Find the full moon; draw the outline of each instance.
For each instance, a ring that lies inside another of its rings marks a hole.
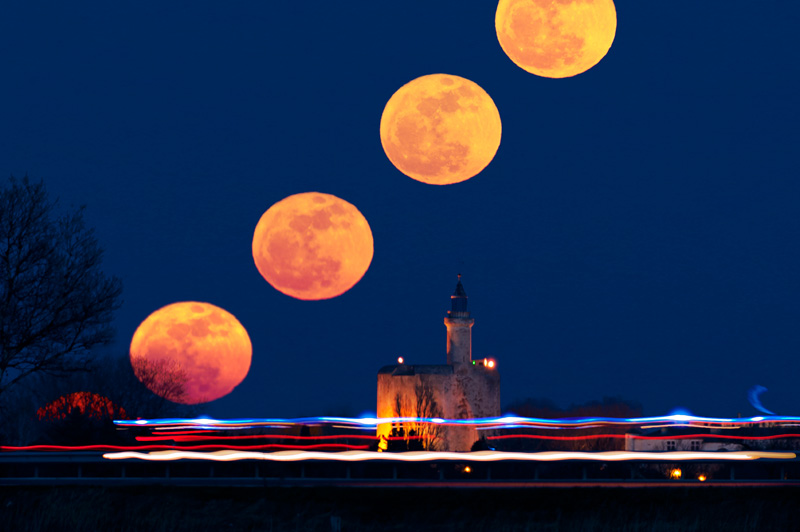
[[[252,345],[246,330],[233,315],[220,308],[208,303],[188,301],[175,303],[156,310],[141,323],[135,332],[130,347],[131,364],[137,377],[153,392],[172,401],[184,404],[195,404],[212,401],[230,393],[247,376],[252,356]]]
[[[407,176],[427,184],[444,185],[462,182],[480,173],[494,158],[501,140],[501,122],[499,113],[491,97],[477,84],[465,78],[444,74],[431,74],[414,79],[395,92],[386,105],[380,121],[380,136],[384,151],[394,166]]]
[[[341,295],[357,284],[369,268],[373,255],[373,236],[366,219],[355,206],[333,195],[316,192],[307,192],[290,196],[272,205],[262,216],[255,229],[252,245],[253,256],[257,268],[266,281],[280,292],[300,300],[317,300],[328,299]]]
[[[563,78],[577,75],[593,67],[606,55],[614,40],[617,22],[615,6],[612,0],[500,0],[497,9],[495,23],[498,40],[503,50],[514,63],[530,73],[549,78]]]

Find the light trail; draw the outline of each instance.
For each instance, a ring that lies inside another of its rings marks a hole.
[[[409,417],[377,418],[356,418],[320,417],[289,419],[237,419],[229,420],[172,418],[173,419],[137,420],[114,420],[115,425],[121,428],[146,427],[158,430],[180,428],[210,430],[263,427],[286,428],[293,426],[324,425],[333,425],[342,428],[373,429],[379,425],[388,424],[421,423],[455,426],[473,426],[477,428],[584,428],[613,425],[662,426],[688,426],[698,428],[728,428],[724,425],[735,425],[742,426],[762,423],[785,424],[800,424],[800,417],[772,416],[760,416],[749,418],[711,418],[677,414],[667,416],[632,418],[578,418],[556,419],[528,418],[513,416],[506,416],[494,418],[468,419],[419,418]]]
[[[291,450],[328,449],[332,451],[351,450],[366,450],[370,446],[335,443],[325,443],[305,445],[286,445],[273,443],[257,445],[230,445],[221,443],[217,444],[194,445],[186,447],[178,447],[174,445],[142,445],[128,446],[99,444],[76,446],[48,445],[14,446],[0,446],[0,452],[63,451],[154,451],[177,450],[205,451],[216,450],[265,451],[274,450]],[[705,438],[712,439],[745,440],[761,441],[792,438],[800,438],[800,434],[780,434],[761,436],[747,436],[720,434],[687,434],[668,436],[627,436],[628,438],[636,440],[680,440]],[[526,439],[556,441],[582,441],[598,439],[625,439],[626,434],[599,434],[572,436],[562,436],[519,434],[488,436],[488,440]],[[377,441],[377,437],[364,435],[310,437],[300,436],[282,436],[252,436],[263,439],[282,438],[297,440],[342,439],[350,438],[373,441]],[[178,441],[205,441],[216,438],[190,437],[183,438],[178,437],[138,437],[145,441],[173,440]],[[390,441],[403,441],[404,437],[388,437]],[[410,437],[409,439],[419,439],[419,437]]]
[[[364,434],[348,435],[332,435],[310,436],[280,435],[275,434],[249,435],[206,435],[202,436],[194,435],[181,435],[184,433],[169,433],[169,435],[161,435],[165,433],[160,433],[156,436],[137,436],[136,441],[161,441],[168,440],[180,442],[220,440],[273,439],[296,440],[302,441],[315,440],[339,440],[348,439],[376,441],[378,437]],[[399,437],[394,439],[404,439]]]
[[[711,428],[725,430],[737,430],[746,426],[744,425],[726,426],[723,424],[716,424],[712,427],[707,424],[685,423],[671,423],[665,424],[650,425],[643,425],[638,428],[643,429],[668,428],[680,428],[684,427],[691,428]]]
[[[446,452],[421,452],[385,453],[366,451],[348,451],[336,453],[328,453],[309,451],[281,451],[273,453],[250,452],[227,450],[211,452],[181,451],[173,450],[149,453],[129,452],[105,453],[102,457],[110,460],[133,459],[150,461],[199,460],[219,461],[223,462],[242,460],[262,460],[278,462],[291,462],[313,460],[356,462],[364,461],[405,462],[445,461],[470,462],[525,461],[540,462],[550,462],[572,460],[584,460],[610,462],[625,461],[696,461],[700,460],[719,461],[749,461],[761,459],[786,460],[796,459],[796,454],[789,452],[769,452],[749,451],[720,453],[716,452],[632,452],[625,451],[593,452],[547,452],[531,453],[482,451],[466,453]]]
[[[298,446],[294,445],[270,444],[243,446],[217,444],[197,445],[185,447],[177,447],[173,445],[147,445],[125,446],[100,444],[76,446],[44,445],[18,446],[0,446],[0,452],[64,451],[139,451],[166,451],[179,449],[208,451],[217,450],[264,451],[273,450],[295,450],[318,449],[328,449],[332,451],[355,450],[367,450],[370,445],[355,445],[332,443]]]
[[[661,436],[646,436],[619,434],[600,434],[573,436],[554,436],[546,435],[514,434],[487,436],[487,440],[515,439],[513,438],[565,441],[577,441],[610,438],[622,439],[627,438],[635,440],[663,440],[702,439],[721,439],[744,440],[767,440],[791,438],[800,438],[800,434],[781,434],[761,436],[749,436],[721,434],[698,433],[700,434],[669,435]]]

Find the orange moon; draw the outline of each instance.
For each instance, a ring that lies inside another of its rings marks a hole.
[[[385,153],[394,166],[407,176],[427,184],[444,185],[462,182],[478,174],[492,161],[499,147],[501,138],[501,122],[499,113],[492,99],[479,85],[465,78],[444,74],[433,74],[416,78],[396,91],[385,106],[380,123],[380,138]]]
[[[274,204],[262,215],[255,229],[252,245],[253,257],[258,270],[267,282],[280,292],[300,300],[317,300],[328,299],[341,295],[357,284],[369,268],[373,255],[373,236],[366,219],[355,206],[333,195],[316,192],[307,192],[290,196]]]
[[[184,404],[195,404],[212,401],[228,394],[243,380],[249,371],[252,355],[252,345],[246,330],[232,314],[209,303],[188,301],[170,304],[153,312],[139,326],[135,332],[130,347],[131,364],[137,377],[153,392],[172,401]]]
[[[525,70],[536,75],[551,78],[563,78],[577,75],[593,67],[606,55],[614,40],[617,22],[615,6],[612,0],[500,0],[496,13],[495,25],[498,39],[503,50],[514,63]]]

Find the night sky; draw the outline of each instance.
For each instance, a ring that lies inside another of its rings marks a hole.
[[[548,398],[562,406],[615,395],[643,403],[645,414],[666,414],[677,406],[704,416],[758,415],[746,397],[752,385],[766,386],[763,405],[779,414],[800,415],[800,187],[797,167],[800,78],[800,3],[789,1],[671,2],[617,1],[617,36],[607,56],[588,72],[566,80],[535,77],[511,63],[498,44],[494,28],[495,2],[417,1],[347,2],[13,2],[0,7],[1,124],[0,171],[42,180],[64,206],[87,205],[86,217],[106,251],[104,270],[124,280],[124,304],[116,317],[117,341],[110,351],[123,355],[138,324],[153,311],[175,301],[208,301],[233,313],[248,330],[255,350],[249,376],[229,396],[201,408],[215,417],[353,415],[375,411],[376,371],[401,356],[409,363],[445,363],[445,314],[460,272],[474,319],[472,356],[497,358],[504,405],[526,397]],[[409,179],[393,167],[380,147],[379,124],[384,105],[400,85],[432,72],[454,74],[477,82],[496,102],[503,124],[502,143],[492,163],[473,179],[452,186],[431,186]],[[374,262],[359,284],[338,299],[301,302],[279,293],[264,281],[253,264],[250,239],[265,209],[288,195],[310,190],[334,194],[359,207],[375,236]]]

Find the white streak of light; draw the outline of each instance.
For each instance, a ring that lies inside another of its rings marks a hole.
[[[252,460],[264,460],[280,462],[288,462],[310,460],[347,461],[365,461],[370,460],[383,461],[418,462],[443,460],[456,461],[488,462],[513,460],[518,461],[552,461],[575,460],[612,461],[645,460],[672,461],[701,460],[726,461],[737,461],[756,460],[760,458],[775,459],[795,459],[797,454],[788,452],[760,452],[756,451],[726,452],[634,452],[620,451],[598,452],[550,452],[528,453],[485,451],[465,453],[443,452],[426,452],[384,453],[368,451],[348,451],[335,453],[306,451],[282,451],[270,453],[226,450],[210,452],[178,451],[169,450],[146,453],[136,452],[124,452],[104,453],[103,457],[110,460],[125,459],[137,459],[153,461],[166,461],[186,459],[219,461]]]

